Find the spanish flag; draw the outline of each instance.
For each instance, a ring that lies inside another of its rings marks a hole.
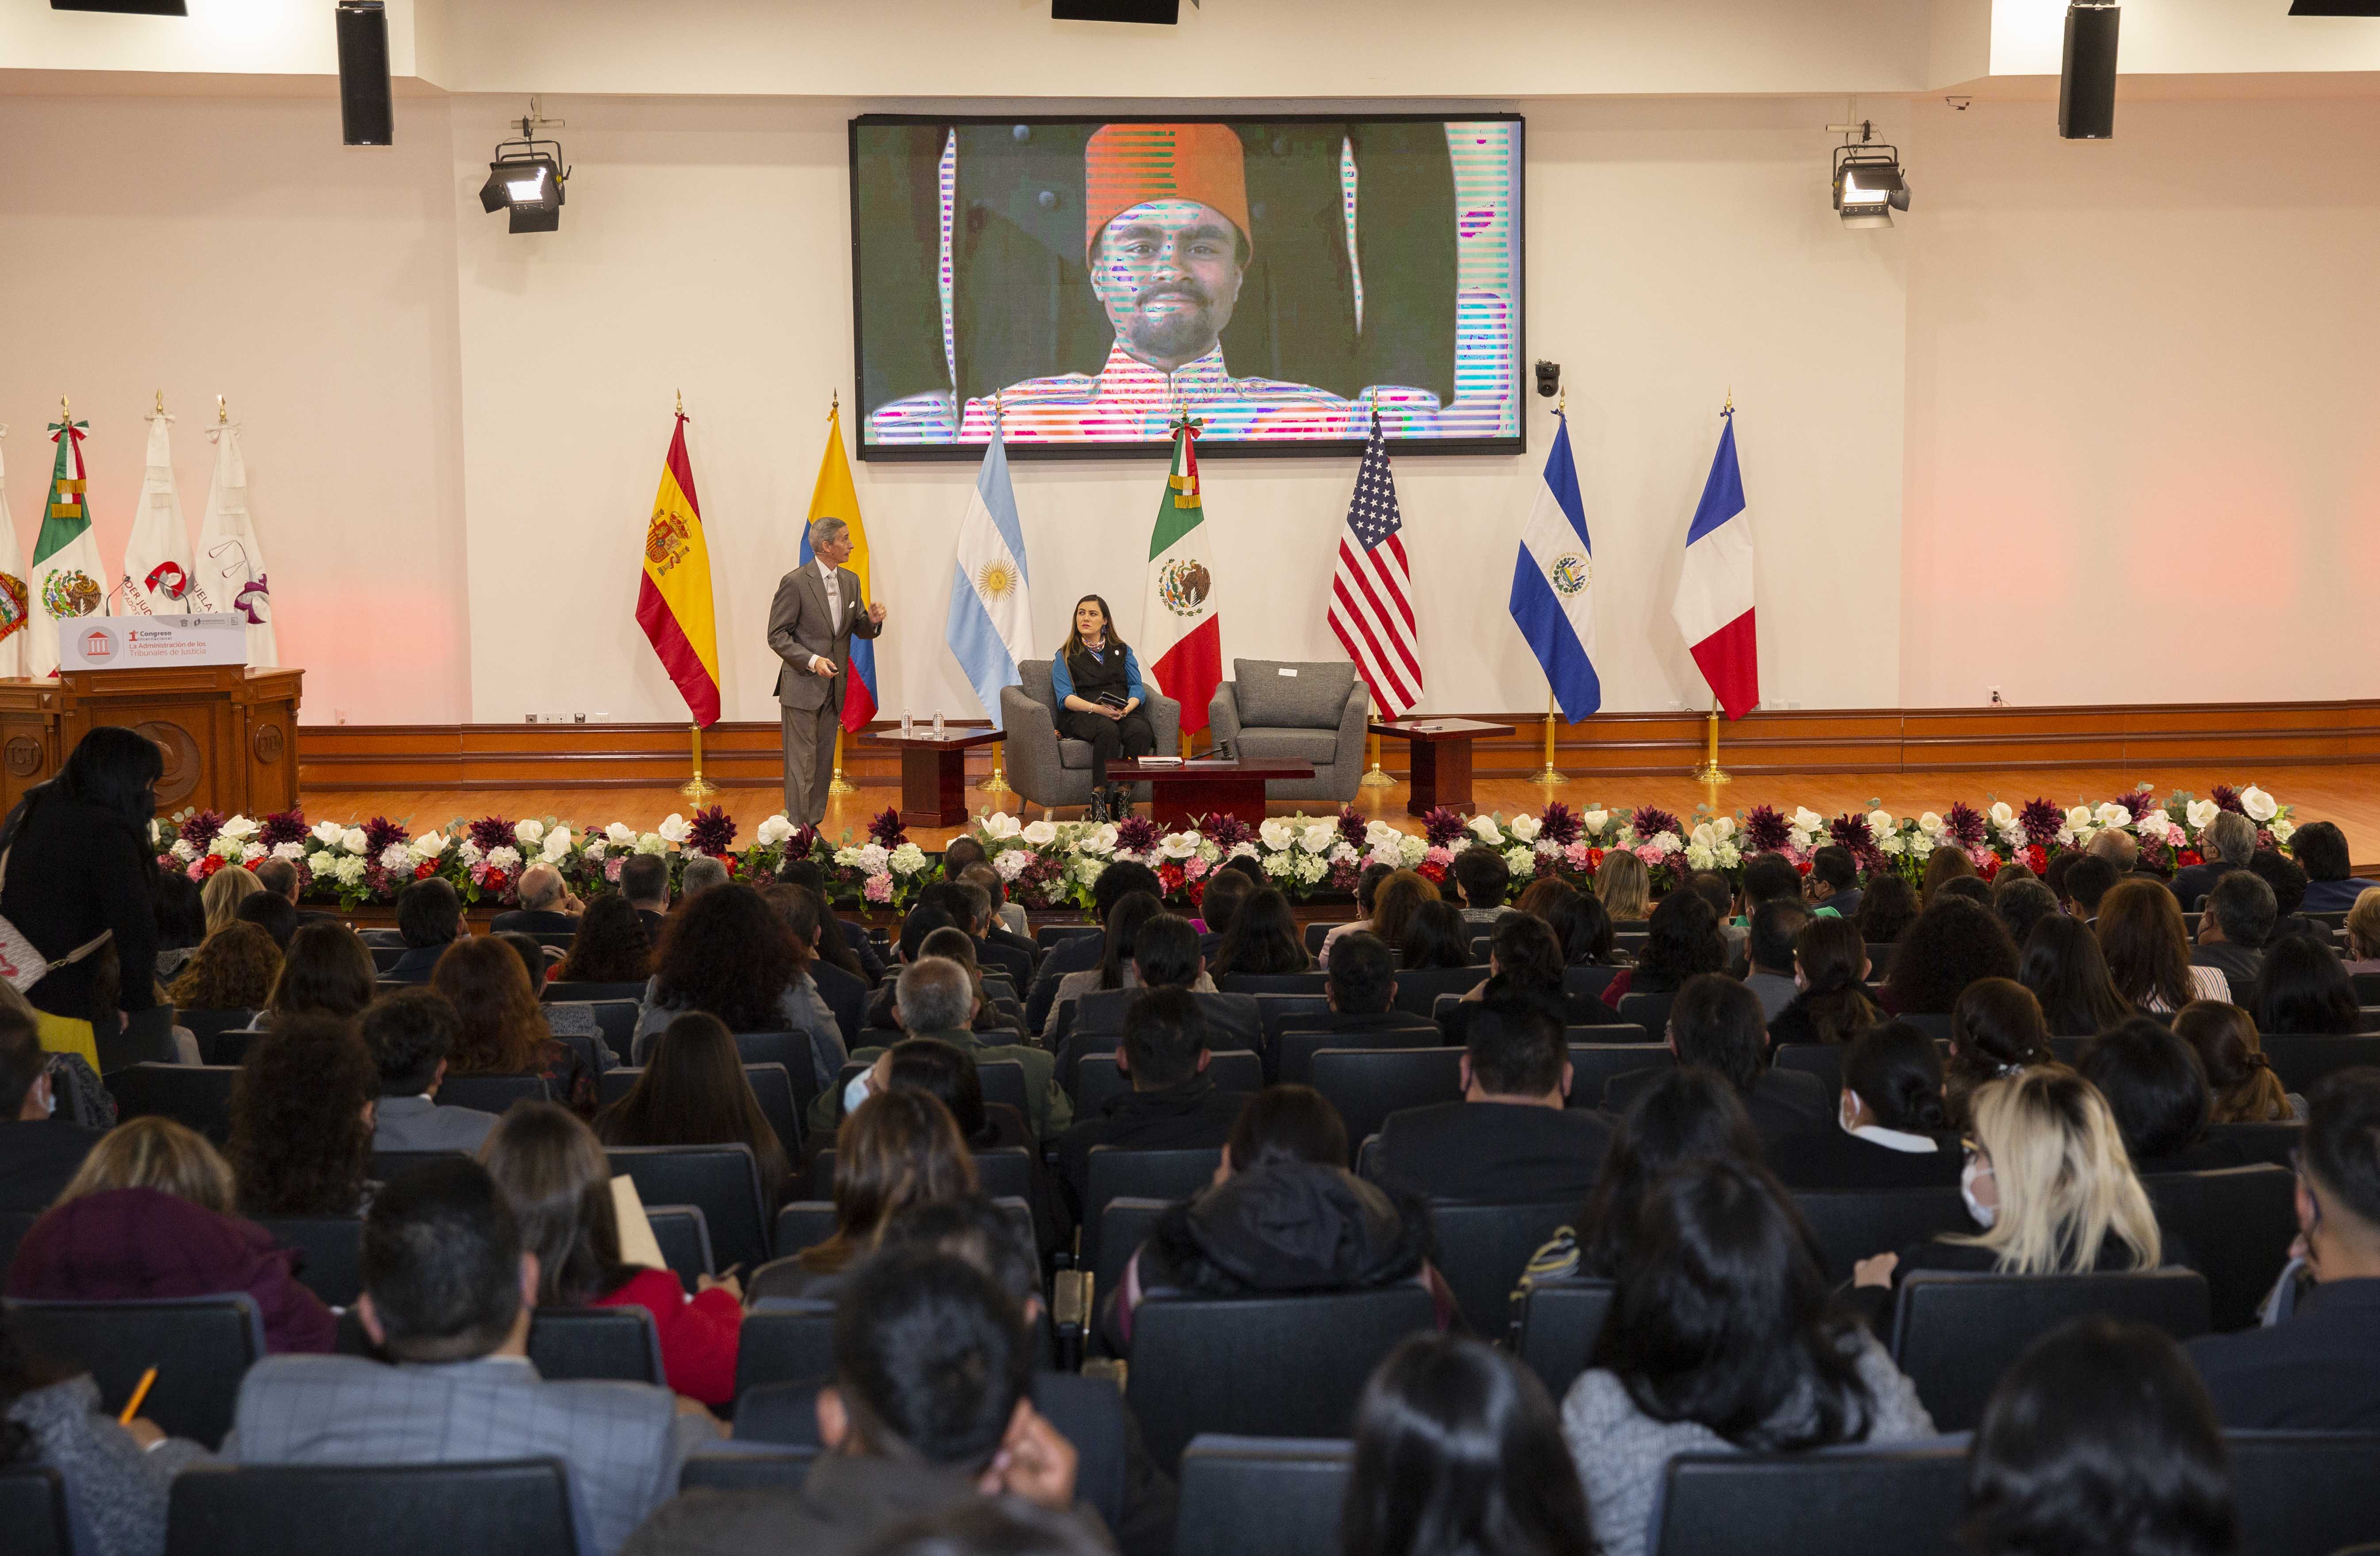
[[[807,518],[811,522],[828,516],[844,520],[853,548],[844,566],[857,577],[861,598],[853,609],[864,609],[872,593],[868,546],[844,445],[837,406],[830,414],[830,432]],[[855,636],[850,641],[849,670],[841,715],[842,728],[856,734],[875,718],[878,707],[874,640]],[[811,566],[815,560],[806,522],[799,552],[801,566]]]
[[[720,717],[720,687],[710,565],[684,433],[686,415],[679,411],[648,529],[636,615],[648,638],[683,696],[698,727],[708,727]]]

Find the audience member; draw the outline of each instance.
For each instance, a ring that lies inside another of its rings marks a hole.
[[[1342,1556],[1592,1556],[1596,1550],[1585,1501],[1552,1404],[1534,1374],[1497,1350],[1471,1338],[1416,1335],[1401,1343],[1375,1370],[1355,1409],[1354,1462],[1341,1520]]]
[[[763,889],[762,896],[798,944],[808,944],[814,955],[807,969],[818,992],[834,1016],[847,1048],[856,1043],[868,1021],[871,986],[859,962],[841,938],[840,929],[817,891],[781,881]]]
[[[490,938],[455,942],[439,962],[431,986],[453,1004],[460,1022],[448,1064],[452,1075],[537,1075],[547,1082],[547,1095],[588,1117],[594,1112],[596,1083],[577,1050],[555,1039],[519,958],[509,947]]]
[[[249,1369],[223,1457],[244,1465],[465,1463],[547,1456],[563,1462],[580,1556],[609,1556],[676,1487],[686,1453],[718,1434],[708,1413],[653,1385],[617,1380],[545,1381],[526,1356],[529,1322],[543,1275],[501,1189],[478,1161],[458,1158],[417,1168],[388,1185],[364,1219],[358,1317],[368,1336],[401,1365],[393,1368],[361,1356],[271,1357]]]
[[[1338,951],[1348,960],[1333,964],[1324,978],[1324,990],[1329,1014],[1282,1016],[1280,1031],[1321,1031],[1366,1035],[1366,1046],[1429,1046],[1437,1041],[1437,1027],[1430,1018],[1394,1008],[1397,988],[1395,956],[1383,941],[1367,931],[1357,930],[1341,939]],[[1390,1036],[1410,1033],[1419,1036]]]
[[[2220,969],[2232,991],[2245,991],[2254,983],[2277,918],[2277,901],[2270,886],[2250,869],[2228,872],[2206,893],[2198,928],[2197,943],[2192,958],[2193,964]]]
[[[2135,1172],[2144,1173],[2187,1171],[2245,1165],[2245,1158],[2232,1142],[2206,1137],[2213,1107],[2208,1079],[2191,1044],[2154,1019],[2135,1015],[2097,1036],[2083,1047],[2075,1067],[2107,1100]]]
[[[1164,892],[1153,869],[1134,860],[1120,860],[1107,864],[1092,885],[1092,910],[1102,928],[1102,933],[1077,935],[1062,941],[1041,958],[1026,1004],[1027,1029],[1044,1032],[1059,983],[1068,974],[1099,966],[1105,954],[1104,929],[1111,914],[1125,896],[1140,892],[1161,900]]]
[[[1073,1230],[1054,1179],[1021,1112],[1011,1105],[985,1101],[976,1053],[933,1038],[906,1038],[880,1053],[867,1074],[868,1096],[904,1088],[930,1094],[948,1109],[970,1152],[978,1157],[986,1149],[1016,1149],[1025,1151],[1030,1185],[1026,1196],[1041,1253],[1054,1254]]]
[[[640,1013],[631,1054],[640,1064],[657,1035],[677,1015],[698,1010],[716,1016],[733,1032],[807,1032],[815,1072],[821,1085],[838,1074],[847,1056],[838,1024],[807,974],[811,950],[797,943],[753,887],[729,882],[686,897],[669,919]]]
[[[496,915],[491,922],[492,932],[576,933],[584,909],[553,866],[540,861],[529,864],[521,872],[516,884],[519,908]]]
[[[252,923],[236,922],[209,936],[186,963],[167,992],[177,1010],[252,1011],[261,1009],[270,997],[282,965],[282,951],[264,929]]]
[[[1970,1445],[1960,1550],[1974,1556],[2041,1556],[2047,1552],[2136,1553],[2140,1556],[2228,1556],[2240,1548],[2226,1451],[2207,1393],[2171,1337],[2151,1326],[2091,1316],[2070,1320],[2030,1346],[1997,1384]]]
[[[677,1275],[666,1270],[634,1267],[624,1262],[611,1166],[593,1131],[565,1109],[548,1102],[523,1102],[509,1110],[476,1153],[504,1197],[518,1225],[523,1250],[536,1258],[538,1306],[567,1307],[637,1306],[650,1314],[656,1327],[666,1381],[674,1392],[717,1407],[731,1404],[735,1396],[741,1316],[741,1288],[735,1276],[698,1275],[698,1295],[689,1300]],[[637,1140],[630,1144],[711,1143],[708,1141]],[[674,1025],[662,1048],[666,1053],[678,1030]],[[699,1015],[682,1018],[682,1023],[716,1022]]]
[[[2228,810],[2218,812],[2202,831],[2198,842],[2202,863],[2184,867],[2176,873],[2169,887],[2183,911],[2197,911],[2217,880],[2229,873],[2246,870],[2256,845],[2256,825],[2242,813]]]
[[[2185,925],[2174,893],[2154,881],[2136,878],[2119,881],[2102,900],[2095,927],[2116,991],[2139,1011],[2153,1015],[2172,1013],[2196,998],[2228,1002],[2231,991],[2220,969],[2192,965]]]
[[[300,1015],[320,1015],[344,1020],[358,1017],[377,992],[371,956],[355,932],[337,923],[308,925],[293,936],[263,1010],[252,1025],[264,1028]]]
[[[2012,942],[2021,948],[2034,927],[2043,920],[2059,916],[2058,901],[2049,888],[2036,879],[2002,879],[1995,883],[1991,908],[2008,930]]]
[[[1920,910],[1915,888],[1899,875],[1880,873],[1871,877],[1864,889],[1860,911],[1856,916],[1864,942],[1870,944],[1896,944],[1914,922]]]
[[[1074,1215],[1079,1218],[1087,1196],[1088,1155],[1095,1145],[1149,1149],[1201,1148],[1220,1145],[1228,1137],[1245,1097],[1220,1091],[1205,1073],[1210,1058],[1207,1023],[1196,998],[1184,990],[1165,989],[1144,993],[1128,1007],[1123,1039],[1115,1051],[1119,1067],[1129,1078],[1131,1090],[1109,1099],[1099,1113],[1081,1119],[1057,1138],[1052,1153]]]
[[[396,924],[406,951],[382,977],[393,982],[427,983],[445,948],[464,933],[463,905],[453,885],[442,878],[433,876],[411,881],[398,892],[395,903]]]
[[[779,882],[804,887],[819,897],[821,906],[820,954],[834,965],[855,973],[873,987],[885,976],[886,965],[864,925],[836,918],[827,906],[831,900],[821,868],[814,858],[790,856],[778,870]]]
[[[2352,1035],[2362,1030],[2362,1012],[2350,975],[2328,945],[2309,936],[2288,936],[2270,947],[2252,982],[2233,984],[2234,991],[2261,1032],[2298,1035]],[[2231,879],[2227,877],[2213,895],[2219,896]]]
[[[1768,1154],[1768,1165],[1795,1189],[1880,1189],[1947,1186],[1959,1181],[1963,1161],[1957,1136],[1951,1127],[1944,1096],[1944,1071],[1937,1046],[1924,1032],[1905,1022],[1892,1021],[1864,1030],[1844,1052],[1837,1129],[1805,1136]]]
[[[300,914],[287,899],[269,890],[260,890],[242,900],[236,911],[235,922],[249,924],[264,930],[278,951],[285,951],[298,928],[307,922],[329,924],[337,922],[322,914]],[[280,862],[265,860],[259,863]]]
[[[1952,1124],[1963,1127],[1970,1116],[1969,1099],[1983,1085],[2018,1074],[2026,1067],[2055,1063],[2046,1023],[2037,999],[2013,979],[1995,978],[1977,980],[1962,994],[1953,1011],[1950,1028],[1951,1054],[1946,1068],[1946,1103]]]
[[[1557,907],[1565,901],[1578,897],[1580,893],[1558,875],[1548,873],[1535,878],[1513,900],[1512,908],[1550,924]]]
[[[1759,999],[1765,1019],[1773,1020],[1800,992],[1795,977],[1795,941],[1814,916],[1800,903],[1787,899],[1761,903],[1750,915],[1745,984]]]
[[[152,903],[158,948],[154,964],[156,979],[162,984],[176,979],[207,934],[201,888],[180,869],[160,869],[155,872]]]
[[[2107,828],[2095,834],[2085,850],[2091,855],[2103,859],[2112,867],[2119,880],[2134,877],[2166,884],[2167,873],[2142,863],[2137,841],[2129,832],[2119,828]]]
[[[369,1178],[379,1088],[378,1069],[351,1021],[305,1015],[281,1022],[250,1047],[231,1088],[228,1157],[237,1187],[237,1209],[250,1216],[348,1216],[361,1213],[370,1197]]]
[[[2346,927],[2347,942],[2346,956],[2347,970],[2351,974],[2380,972],[2380,887],[2361,894],[2347,915]]]
[[[1975,878],[1977,872],[1973,862],[1962,849],[1956,846],[1938,846],[1927,855],[1920,893],[1920,909],[1932,906],[1937,893],[1944,885],[1954,880]]]
[[[742,1144],[751,1149],[765,1206],[774,1206],[786,1197],[792,1168],[786,1147],[767,1117],[747,1077],[732,1035],[716,1017],[698,1012],[678,1016],[661,1034],[639,1077],[625,1096],[603,1109],[594,1120],[594,1133],[605,1146],[643,1147]]]
[[[57,1115],[56,1083],[50,1069],[51,1056],[41,1046],[38,1022],[28,1013],[0,1004],[0,1212],[38,1212],[49,1208],[102,1137]]]
[[[2078,1037],[2095,1034],[2133,1014],[2131,1005],[2116,988],[2095,933],[2080,918],[2055,914],[2040,921],[2024,940],[2018,980],[2034,994],[2050,1035]]]
[[[835,1230],[828,1240],[769,1265],[765,1294],[756,1275],[754,1294],[778,1297],[831,1298],[844,1284],[848,1272],[874,1251],[887,1220],[906,1208],[978,1191],[976,1168],[954,1119],[941,1102],[922,1091],[896,1088],[868,1097],[845,1118],[836,1135],[833,1194]]]
[[[934,929],[912,942],[905,935],[900,959],[904,966],[926,958],[951,960],[966,973],[972,997],[971,1030],[1022,1043],[1027,1038],[1022,1027],[1021,1007],[1014,1000],[995,997],[986,984],[981,966],[976,958],[982,943],[969,935],[964,927],[954,922]],[[894,1015],[897,989],[891,979],[879,990],[869,1010],[870,1027],[892,1027],[899,1026]]]
[[[533,933],[513,930],[492,932],[488,938],[508,948],[519,960],[532,994],[540,997],[540,1004],[551,1032],[557,1037],[588,1039],[589,1049],[601,1054],[601,1064],[616,1058],[600,1039],[601,1031],[589,1002],[544,1003],[541,996],[552,968],[558,966],[564,953],[543,945]]]
[[[1255,995],[1215,991],[1199,948],[1199,938],[1187,919],[1167,912],[1149,918],[1135,938],[1132,962],[1139,988],[1151,991],[1171,988],[1192,991],[1205,1020],[1208,1047],[1261,1052],[1265,1044],[1261,1011]],[[1059,1059],[1061,1075],[1071,1081],[1078,1054],[1090,1050],[1104,1052],[1121,1027],[1101,1033],[1080,1032]]]
[[[2251,858],[2250,870],[2272,891],[2277,915],[2267,941],[2283,934],[2310,934],[2329,945],[2331,942],[2329,925],[2308,917],[2301,908],[2310,883],[2306,871],[2295,861],[2273,848],[2260,848]]]
[[[697,856],[686,860],[679,872],[678,894],[681,905],[691,901],[707,892],[730,883],[732,877],[724,863],[706,856]]]
[[[1628,993],[1677,993],[1691,978],[1723,972],[1728,954],[1719,916],[1701,895],[1685,890],[1672,893],[1656,905],[1647,922],[1647,939],[1633,966],[1621,970],[1603,989],[1601,998],[1616,1009]]]
[[[1355,890],[1356,906],[1359,917],[1354,920],[1333,926],[1326,934],[1318,957],[1319,966],[1327,969],[1338,942],[1349,932],[1376,932],[1372,922],[1379,886],[1395,872],[1392,867],[1374,860],[1366,864],[1358,874]],[[1208,892],[1213,892],[1214,883],[1210,881]]]
[[[1572,892],[1557,899],[1546,919],[1560,944],[1567,966],[1612,966],[1623,965],[1629,959],[1616,949],[1616,930],[1601,899],[1591,893]]]
[[[2380,1430],[2380,1068],[2356,1067],[2334,1072],[2313,1088],[2298,1171],[2294,1208],[2304,1270],[2313,1282],[2285,1319],[2263,1328],[2192,1341],[2189,1350],[2226,1428]]]
[[[1394,1192],[1439,1200],[1521,1203],[1574,1197],[1588,1190],[1610,1142],[1609,1122],[1597,1112],[1566,1107],[1573,1078],[1561,1026],[1542,1002],[1509,995],[1472,1006],[1460,1068],[1461,1100],[1394,1112],[1382,1123],[1366,1174]],[[1526,921],[1540,935],[1550,935],[1536,919]]]
[[[635,853],[623,859],[617,881],[620,895],[635,909],[651,944],[658,946],[664,930],[665,918],[671,903],[669,863],[662,856]]]
[[[945,881],[941,888],[964,911],[962,926],[974,942],[978,965],[1005,974],[1019,995],[1028,990],[1038,961],[1038,949],[1031,941],[1010,933],[997,918],[993,893],[972,879]],[[990,876],[994,886],[998,885],[997,872],[986,867],[982,872]]]
[[[239,907],[250,896],[261,891],[261,884],[253,873],[241,865],[226,863],[208,876],[201,887],[201,904],[208,933],[238,919]]]
[[[1680,1064],[1702,1066],[1720,1074],[1735,1090],[1765,1148],[1775,1149],[1780,1143],[1829,1126],[1835,1101],[1815,1076],[1769,1067],[1767,1033],[1756,1000],[1744,986],[1718,973],[1692,979],[1670,1008],[1667,1043]],[[1637,1070],[1613,1077],[1606,1086],[1603,1100],[1606,1110],[1620,1111],[1661,1076],[1660,1070]]]
[[[1595,995],[1570,993],[1565,985],[1566,967],[1559,941],[1546,922],[1524,914],[1508,912],[1490,938],[1489,977],[1464,992],[1441,1024],[1450,1046],[1464,1042],[1464,1024],[1484,1001],[1521,999],[1536,1003],[1547,1012],[1558,1028],[1621,1024],[1616,1011]]]
[[[606,893],[589,903],[579,919],[570,950],[551,976],[552,981],[594,984],[642,984],[651,974],[652,948],[643,916],[621,893]]]
[[[1140,927],[1164,911],[1157,893],[1135,892],[1115,902],[1104,918],[1099,958],[1095,965],[1062,976],[1053,989],[1040,1029],[1043,1043],[1055,1043],[1065,1008],[1087,994],[1140,987],[1135,957]]]
[[[1615,848],[1607,852],[1596,871],[1594,889],[1614,924],[1632,926],[1645,921],[1650,895],[1649,873],[1641,859],[1627,850]]]
[[[1305,952],[1303,938],[1285,894],[1269,887],[1251,893],[1239,907],[1228,931],[1224,933],[1214,966],[1215,976],[1220,978],[1234,973],[1274,975],[1306,973],[1314,967],[1314,958]]]
[[[2311,913],[2342,913],[2353,908],[2363,893],[2380,886],[2380,882],[2353,875],[2348,843],[2343,832],[2335,822],[2316,821],[2300,826],[2289,840],[2290,848],[2308,879],[2301,911]]]
[[[1470,947],[1475,930],[1451,901],[1433,900],[1419,903],[1407,922],[1399,946],[1401,967],[1406,971],[1463,968],[1472,966]]]
[[[1006,884],[996,868],[987,862],[979,861],[965,866],[961,878],[965,883],[983,891],[991,912],[990,925],[984,938],[1021,952],[1026,958],[1028,968],[1037,968],[1042,953],[1029,932],[1025,910],[1008,899]],[[1030,979],[1017,980],[1020,993],[1029,990]]]
[[[1405,939],[1416,914],[1424,905],[1439,900],[1439,889],[1428,879],[1413,870],[1396,870],[1380,883],[1369,918],[1371,930],[1402,955]]]
[[[1637,1240],[1623,1252],[1611,1307],[1586,1371],[1574,1381],[1562,1404],[1562,1428],[1585,1488],[1601,1556],[1645,1556],[1651,1514],[1670,1461],[1680,1454],[1798,1450],[1851,1442],[1886,1443],[1933,1435],[1934,1424],[1911,1384],[1859,1319],[1831,1299],[1812,1237],[1788,1195],[1762,1167],[1720,1159],[1704,1159],[1672,1171],[1648,1190]]]
[[[1791,957],[1793,994],[1768,1020],[1769,1039],[1775,1044],[1842,1044],[1886,1018],[1865,986],[1871,965],[1856,922],[1837,918],[1813,918],[1795,934]]]
[[[382,996],[367,1008],[358,1021],[359,1035],[374,1061],[379,1089],[371,1147],[374,1151],[475,1150],[496,1122],[494,1114],[468,1108],[438,1105],[435,1100],[461,1031],[460,1016],[445,997],[430,989],[408,989]]]
[[[192,1130],[158,1115],[120,1124],[94,1146],[50,1210],[26,1232],[6,1271],[6,1295],[12,1299],[106,1301],[191,1296],[244,1291],[258,1303],[269,1351],[328,1351],[335,1337],[335,1321],[324,1306],[293,1276],[293,1254],[275,1246],[265,1230],[233,1214],[235,1187],[232,1171],[214,1149]]]
[[[1849,848],[1829,843],[1812,852],[1810,871],[1803,885],[1809,903],[1815,908],[1831,911],[1834,916],[1847,919],[1856,918],[1863,906],[1864,893],[1860,887],[1855,858]]]
[[[1511,872],[1502,857],[1490,847],[1475,845],[1464,847],[1455,854],[1451,872],[1462,898],[1462,911],[1465,923],[1481,928],[1492,927],[1504,906],[1510,892]]]
[[[2070,854],[2060,855],[2060,860],[2071,860],[2061,880],[2063,890],[2061,899],[2070,915],[2087,925],[2095,920],[2106,894],[2118,881],[2118,871],[2109,862],[2093,854]]]
[[[2205,1074],[2212,1100],[2210,1123],[2303,1122],[2305,1099],[2289,1092],[2263,1052],[2255,1022],[2245,1010],[2223,1002],[2194,1002],[2175,1015],[2172,1030],[2194,1051]]]
[[[892,1011],[901,1030],[912,1039],[930,1038],[944,1041],[981,1060],[1017,1063],[1023,1071],[1030,1126],[1036,1140],[1052,1141],[1074,1122],[1073,1101],[1057,1081],[1055,1058],[1046,1050],[1020,1043],[986,1041],[969,1027],[978,999],[978,987],[963,966],[946,956],[926,955],[905,965],[895,982]],[[850,1097],[823,1094],[811,1111],[813,1128],[826,1129],[854,1104]],[[854,1063],[874,1064],[886,1050],[885,1045],[858,1048],[850,1057]],[[864,1095],[867,1088],[856,1081],[853,1088]]]
[[[1992,910],[1994,887],[1977,875],[1965,875],[1944,881],[1927,900],[1927,906],[1955,899],[1970,902],[1988,912]],[[2000,872],[2014,880],[2030,878],[2022,866],[2010,864]]]
[[[299,911],[298,907],[302,889],[297,866],[291,859],[276,855],[269,855],[256,862],[253,869],[262,895],[278,898],[291,906],[294,917],[292,930],[301,923],[334,921],[331,914]],[[251,906],[252,903],[243,902],[242,908]]]
[[[1988,977],[2013,980],[2020,967],[2015,944],[2002,922],[1986,908],[1940,893],[1938,887],[1917,919],[1902,937],[1878,997],[1883,1009],[1896,1015],[1949,1014],[1970,984]]]

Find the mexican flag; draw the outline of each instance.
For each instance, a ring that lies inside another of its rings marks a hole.
[[[1185,735],[1208,727],[1208,703],[1220,684],[1220,614],[1215,606],[1193,431],[1185,425],[1177,428],[1172,467],[1151,534],[1138,653],[1139,663],[1165,694],[1181,703],[1181,731]]]
[[[97,546],[87,499],[85,467],[79,448],[88,423],[64,419],[48,427],[57,448],[50,491],[33,555],[30,579],[33,627],[28,646],[28,671],[35,678],[55,674],[60,663],[60,632],[83,616],[105,614],[104,570]]]

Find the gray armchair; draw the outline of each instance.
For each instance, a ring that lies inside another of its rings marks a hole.
[[[1026,799],[1047,808],[1087,805],[1091,797],[1090,770],[1092,748],[1088,742],[1060,736],[1054,719],[1059,707],[1052,685],[1050,661],[1027,661],[1018,665],[1022,683],[1001,689],[1007,782]],[[1181,704],[1160,692],[1153,682],[1144,681],[1143,706],[1156,739],[1155,754],[1171,755],[1178,749]],[[1144,783],[1131,785],[1136,804],[1149,800],[1149,786]]]
[[[1267,783],[1268,799],[1329,799],[1343,803],[1354,798],[1362,774],[1369,698],[1367,686],[1356,677],[1352,663],[1292,663],[1244,660],[1232,661],[1233,680],[1223,683],[1209,704],[1210,735],[1219,743],[1229,741],[1235,755],[1249,760],[1281,760],[1311,761],[1316,776],[1308,781],[1272,780]]]

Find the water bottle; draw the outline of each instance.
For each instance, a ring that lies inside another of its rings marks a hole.
[[[933,737],[938,740],[944,738],[944,714],[938,709],[935,712],[933,718]]]
[[[911,712],[905,706],[901,716],[901,735],[905,739],[914,735],[914,720]]]

